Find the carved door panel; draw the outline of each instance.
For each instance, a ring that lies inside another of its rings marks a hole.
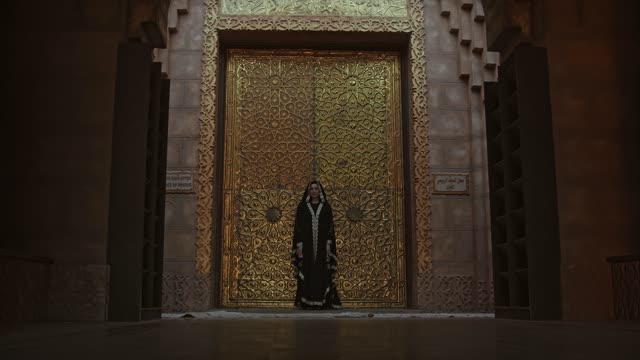
[[[402,137],[400,95],[400,59],[397,53],[377,52],[294,51],[229,50],[227,67],[222,225],[222,305],[233,307],[292,307],[296,284],[289,258],[295,211],[307,183],[315,178],[321,181],[334,210],[338,255],[337,285],[344,304],[355,307],[405,307],[405,252],[404,239]]]

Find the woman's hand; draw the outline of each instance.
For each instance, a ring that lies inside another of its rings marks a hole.
[[[302,246],[298,246],[300,247],[297,247],[297,257],[301,259],[303,258]]]

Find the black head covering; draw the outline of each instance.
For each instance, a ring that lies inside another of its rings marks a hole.
[[[316,184],[319,186],[320,190],[320,201],[323,203],[328,204],[328,202],[326,194],[324,190],[324,188],[319,181],[315,180],[312,180],[307,186],[300,202],[300,204],[303,204],[310,201],[310,197],[309,193],[310,187],[312,184]]]

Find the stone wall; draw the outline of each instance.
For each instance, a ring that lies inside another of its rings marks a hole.
[[[16,181],[15,236],[4,236],[0,241],[0,248],[18,252],[29,258],[36,256],[50,259],[55,264],[47,267],[49,287],[40,286],[44,270],[32,263],[3,263],[13,281],[32,283],[40,289],[32,301],[45,297],[50,317],[60,320],[105,320],[109,280],[109,269],[107,263],[109,194],[117,52],[118,44],[137,34],[127,33],[127,29],[139,29],[142,21],[162,21],[161,8],[168,6],[168,0],[159,2],[94,0],[90,1],[37,1],[12,3],[14,32],[9,34],[17,39],[9,50],[13,55],[11,92],[15,98],[11,120],[16,126]],[[13,301],[8,298],[0,299],[0,308],[7,311],[5,301]],[[19,299],[27,294],[16,290],[12,295]]]
[[[432,231],[433,247],[432,272],[419,274],[419,308],[429,311],[452,311],[459,312],[490,311],[491,307],[487,294],[491,292],[491,269],[489,225],[488,220],[489,207],[483,99],[482,88],[484,81],[497,81],[496,65],[498,58],[497,54],[488,52],[485,45],[484,15],[479,1],[426,0],[425,5],[426,55],[429,95],[429,114],[431,121],[429,140],[431,147],[431,172],[436,173],[470,173],[470,195],[434,195],[432,202]]]
[[[637,83],[639,76],[640,46],[637,15],[640,7],[637,1],[624,0],[604,1],[592,0],[570,1],[544,1],[484,0],[489,20],[494,22],[489,37],[492,50],[501,51],[504,60],[516,44],[527,43],[547,48],[555,152],[561,259],[562,302],[563,318],[567,320],[601,320],[613,318],[613,297],[610,271],[605,259],[610,256],[640,253],[638,237],[640,165],[637,160],[640,149],[637,139],[640,127],[637,120],[639,116]]]
[[[427,311],[491,311],[491,283],[488,215],[488,195],[482,91],[483,81],[496,81],[495,66],[498,60],[497,54],[486,52],[482,9],[478,1],[465,2],[461,5],[456,1],[426,1],[425,18],[429,97],[431,167],[433,172],[469,173],[471,181],[470,195],[434,196],[432,217],[433,267],[418,274],[417,302],[414,306]],[[170,10],[170,25],[169,51],[159,54],[165,61],[167,73],[172,81],[169,152],[168,159],[169,170],[195,171],[197,164],[198,123],[201,75],[199,66],[202,54],[202,36],[204,15],[203,0],[175,1]],[[197,200],[193,194],[170,194],[167,198],[163,311],[202,310],[209,305],[208,285],[211,279],[196,272],[195,265],[196,212]]]
[[[199,125],[201,86],[201,65],[203,40],[204,12],[204,0],[172,1],[169,18],[169,28],[170,32],[167,52],[160,55],[166,58],[165,70],[171,80],[168,155],[167,161],[168,171],[190,171],[197,174],[198,148],[200,130]],[[197,199],[196,194],[167,194],[166,207],[164,272],[163,291],[163,311],[196,310],[207,310],[210,299],[208,282],[210,277],[196,273],[195,264],[196,213]]]

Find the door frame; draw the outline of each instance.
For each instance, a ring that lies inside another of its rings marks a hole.
[[[216,96],[217,102],[215,128],[215,158],[213,219],[211,271],[211,306],[217,308],[222,306],[222,238],[223,206],[223,171],[225,131],[225,117],[226,106],[225,101],[227,49],[286,49],[293,50],[308,49],[315,50],[396,51],[400,53],[401,61],[400,67],[401,117],[403,136],[404,218],[406,305],[408,309],[417,307],[417,279],[418,275],[417,252],[417,245],[415,241],[415,225],[414,168],[411,119],[410,57],[410,33],[398,32],[329,32],[307,31],[266,31],[224,30],[218,32],[219,50],[216,83]]]

